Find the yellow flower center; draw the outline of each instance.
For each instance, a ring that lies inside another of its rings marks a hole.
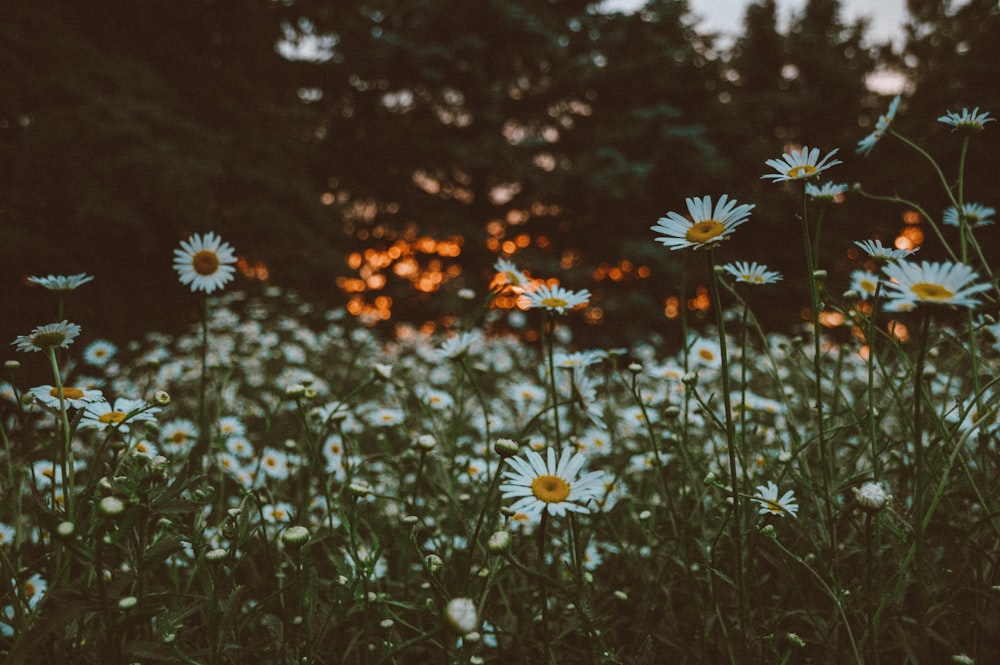
[[[512,271],[505,271],[504,273],[507,283],[512,286],[522,286],[522,280],[521,275]]]
[[[567,300],[561,298],[555,297],[548,297],[541,301],[542,305],[548,308],[554,309],[563,308],[567,307],[569,304]]]
[[[724,224],[715,220],[705,220],[693,224],[687,231],[685,235],[686,240],[693,243],[702,244],[707,242],[719,236],[724,232],[725,228]]]
[[[123,422],[126,418],[127,414],[123,412],[112,411],[107,413],[102,414],[98,419],[101,423],[107,424],[112,423],[117,424]]]
[[[790,178],[804,178],[813,175],[817,170],[815,166],[806,164],[794,167],[786,173],[786,176]]]
[[[218,270],[219,264],[219,260],[216,253],[208,250],[203,250],[196,253],[192,258],[192,265],[196,272],[201,275],[212,275]]]
[[[775,514],[780,514],[785,512],[784,508],[776,501],[769,500],[765,500],[766,505],[766,509]]]
[[[67,387],[62,388],[62,394],[65,399],[81,399],[84,395],[83,390],[73,387]],[[57,398],[59,397],[59,388],[53,387],[50,391],[50,396]]]
[[[171,439],[174,444],[181,444],[185,442],[188,438],[185,432],[181,431],[177,431],[172,435]]]
[[[714,354],[708,349],[700,349],[698,352],[699,357],[706,361],[713,361],[715,358]]]
[[[874,282],[867,280],[861,280],[859,284],[863,290],[869,293],[873,294],[876,290],[877,286]]]
[[[559,477],[554,475],[542,475],[537,477],[532,481],[531,488],[533,495],[540,500],[547,503],[558,503],[564,501],[568,498],[571,489],[566,481]]]
[[[24,582],[24,594],[26,598],[33,598],[37,592],[35,585],[29,581]]]
[[[954,293],[938,284],[922,282],[911,285],[911,290],[916,296],[922,300],[945,300],[952,297]]]

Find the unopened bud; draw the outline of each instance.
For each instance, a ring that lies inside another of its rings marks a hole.
[[[511,439],[505,438],[501,438],[496,440],[493,448],[496,453],[503,458],[513,457],[513,456],[517,455],[520,449],[520,445]]]
[[[160,406],[165,406],[169,404],[171,400],[169,393],[163,390],[159,390],[154,393],[153,402]]]
[[[288,528],[281,534],[282,541],[286,546],[293,547],[298,547],[307,542],[310,536],[309,530],[305,526],[296,525]]]
[[[113,496],[109,496],[102,498],[98,505],[98,509],[101,514],[107,517],[114,517],[120,515],[125,509],[125,505],[123,501],[117,497]]]
[[[474,602],[468,598],[455,598],[448,602],[445,613],[446,618],[451,626],[461,635],[466,635],[476,630],[479,626],[479,621],[477,611]]]
[[[423,434],[418,436],[415,443],[417,447],[423,451],[429,451],[435,448],[436,444],[436,440],[434,436],[430,434]]]
[[[438,556],[434,554],[430,554],[425,557],[425,564],[429,571],[433,574],[440,570],[443,565],[443,560]]]
[[[488,540],[488,550],[492,553],[496,554],[504,552],[510,548],[512,540],[510,533],[506,531],[499,531],[492,534]]]

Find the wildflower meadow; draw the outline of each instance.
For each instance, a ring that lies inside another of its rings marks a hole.
[[[705,267],[714,320],[706,327],[680,318],[681,351],[644,341],[627,348],[578,348],[571,333],[592,294],[501,258],[490,289],[464,295],[450,328],[431,333],[406,324],[384,337],[340,310],[325,311],[274,285],[251,294],[234,288],[236,249],[214,233],[194,234],[165,256],[200,309],[199,325],[180,335],[149,334],[125,346],[91,337],[74,322],[74,291],[98,287],[87,274],[32,277],[52,300],[52,318],[8,343],[0,398],[0,658],[6,663],[352,663],[739,663],[921,664],[1000,662],[1000,496],[997,442],[1000,368],[999,277],[979,238],[995,231],[991,193],[963,191],[964,158],[994,119],[978,109],[944,113],[938,120],[961,145],[962,163],[945,165],[894,128],[898,97],[855,150],[876,161],[880,142],[902,141],[938,178],[953,205],[946,212],[836,181],[839,151],[800,146],[764,163],[755,177],[802,203],[780,251],[801,254],[802,270],[793,277],[768,269],[765,255],[718,263],[721,243],[753,233],[754,203],[699,191],[650,226],[649,242]],[[938,262],[876,238],[856,239],[857,267],[845,283],[820,262],[824,208],[850,196],[879,198],[917,211],[935,234],[919,249],[946,257]],[[764,331],[753,310],[779,298],[790,279],[808,279],[807,321],[789,322],[787,332]],[[517,314],[539,337],[531,343],[502,323],[509,314],[490,306],[501,293],[518,298]],[[25,383],[28,366],[51,377],[43,384]]]

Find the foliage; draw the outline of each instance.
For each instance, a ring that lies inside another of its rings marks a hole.
[[[646,339],[626,349],[572,347],[565,341],[588,294],[542,287],[509,264],[483,300],[459,299],[448,333],[402,327],[394,337],[382,337],[347,316],[275,287],[199,301],[202,325],[177,335],[154,333],[122,349],[84,337],[67,321],[18,337],[18,361],[4,364],[10,380],[0,391],[0,568],[6,581],[0,603],[0,650],[7,662],[326,663],[494,662],[689,663],[724,662],[882,663],[993,662],[1000,654],[997,620],[997,454],[998,274],[979,241],[990,226],[959,213],[954,230],[934,226],[934,245],[954,259],[943,272],[893,249],[895,264],[876,270],[887,248],[866,244],[865,284],[897,276],[892,288],[828,289],[820,248],[840,241],[821,234],[818,213],[830,201],[810,201],[804,179],[771,186],[800,201],[810,314],[793,336],[765,332],[754,313],[790,293],[773,272],[717,264],[718,241],[687,250],[707,263],[715,327],[677,327],[685,343],[678,354]],[[949,179],[932,154],[894,128],[880,136],[873,158],[898,141],[936,172],[945,197],[964,203],[963,178]],[[490,306],[505,295],[529,293],[521,337],[504,332],[514,317]],[[79,290],[60,294],[58,317],[76,318]],[[561,465],[528,463],[525,448],[561,455]],[[52,386],[25,380],[31,365],[49,369]],[[898,196],[861,190],[858,194],[906,207]],[[974,153],[981,132],[952,136]],[[732,235],[753,235],[753,218]]]

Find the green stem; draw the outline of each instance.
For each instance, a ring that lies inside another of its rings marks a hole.
[[[62,473],[63,488],[67,519],[72,521],[74,514],[75,471],[72,448],[72,436],[64,392],[64,388],[55,348],[49,346],[48,354],[53,373],[59,400],[60,427],[63,449],[60,461]],[[53,509],[57,508],[54,503]]]
[[[716,316],[716,321],[720,343],[722,395],[725,419],[725,430],[730,477],[730,487],[732,502],[732,532],[735,549],[735,571],[739,620],[740,663],[748,663],[746,589],[744,575],[743,546],[743,533],[739,480],[737,469],[736,446],[734,426],[730,398],[730,387],[728,357],[726,343],[726,332],[721,298],[719,292],[713,250],[708,250],[707,259],[711,297]]]
[[[822,343],[820,317],[821,307],[818,279],[816,274],[817,268],[817,258],[813,251],[813,243],[808,222],[808,199],[803,186],[802,197],[802,223],[810,289],[813,333],[813,369],[815,377],[814,395],[823,495],[823,505],[828,531],[830,552],[832,559],[832,569],[836,571],[837,540],[835,522],[833,518],[831,495],[831,467],[824,423],[824,402],[822,380]]]
[[[547,311],[544,315],[543,328],[543,335],[545,335],[545,343],[547,358],[551,396],[555,437],[554,446],[561,448],[562,446],[558,408],[558,397],[555,373],[554,360],[554,345],[553,341],[554,333],[554,319]]]
[[[916,616],[918,642],[917,659],[918,665],[927,663],[929,644],[926,625],[927,603],[925,580],[926,552],[924,515],[925,511],[925,489],[924,478],[922,412],[923,393],[922,388],[924,364],[927,348],[930,316],[921,311],[919,347],[915,363],[913,381],[914,487],[913,525],[915,538],[916,592]]]

